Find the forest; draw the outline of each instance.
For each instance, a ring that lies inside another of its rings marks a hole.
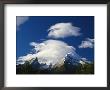
[[[25,61],[25,63],[23,64],[16,65],[16,74],[94,74],[94,62],[88,63],[84,61],[83,60],[84,64],[83,64],[76,62],[75,61],[76,61],[75,59],[73,63],[72,61],[71,63],[72,60],[73,62],[73,60],[70,59],[71,58],[65,60],[63,65],[62,65],[58,67],[52,67],[51,63],[48,67],[46,64],[41,64],[39,63],[37,58],[30,63],[30,61]]]

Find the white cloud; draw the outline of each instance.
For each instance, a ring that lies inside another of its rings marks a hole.
[[[94,43],[94,39],[86,38],[86,40],[90,41],[90,42]]]
[[[19,57],[17,61],[21,61],[19,60],[24,61],[28,60],[26,61],[28,61],[36,57],[38,58],[39,63],[44,63],[45,64],[46,63],[48,65],[52,64],[53,66],[57,65],[58,66],[64,63],[64,56],[65,58],[66,54],[71,53],[75,53],[75,48],[72,46],[70,46],[62,41],[56,40],[49,40],[45,41],[43,43],[39,43],[39,44],[34,42],[33,41],[30,45],[34,46],[34,50],[35,50],[37,51],[33,54],[28,54],[25,56],[23,56]]]
[[[16,17],[16,21],[17,29],[18,29],[20,25],[24,24],[29,18],[28,16],[18,16]]]
[[[71,36],[79,36],[80,35],[79,30],[80,32],[80,28],[78,27],[73,26],[72,23],[58,23],[52,26],[48,29],[49,32],[48,37],[55,38],[63,38]]]
[[[87,61],[87,58],[81,58],[82,60]]]
[[[80,58],[82,59],[78,62],[82,64],[82,65],[87,63],[91,63],[91,61],[90,61],[86,58]]]
[[[38,44],[39,46],[39,43],[33,42],[32,43],[31,41],[30,46],[37,47]]]
[[[22,62],[26,61],[30,61],[31,59],[36,57],[36,54],[28,54],[25,56],[20,56],[17,61],[24,61]]]
[[[86,40],[81,42],[81,45],[77,46],[80,48],[93,48],[94,46],[94,39],[86,38]]]

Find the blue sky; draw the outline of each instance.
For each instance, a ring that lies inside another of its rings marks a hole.
[[[82,57],[87,58],[89,60],[94,60],[94,47],[91,46],[89,47],[90,46],[83,48],[84,47],[80,48],[78,47],[81,45],[82,41],[86,41],[93,40],[94,38],[94,17],[92,16],[32,16],[28,17],[24,17],[21,19],[20,20],[18,16],[17,18],[18,18],[16,22],[17,22],[16,31],[16,54],[17,60],[20,56],[24,56],[31,52],[33,48],[30,44],[31,42],[42,43],[42,42],[50,39],[63,41],[64,42],[68,44],[69,46],[73,46],[76,49],[75,52]],[[61,38],[56,38],[48,37],[49,32],[48,29],[52,26],[60,23],[64,23],[64,26],[67,23],[71,23],[71,25],[76,27],[80,28],[80,32],[79,30],[80,35],[76,36],[72,35],[67,37]],[[89,43],[89,45],[93,45],[94,46],[94,43]],[[87,39],[88,38],[90,39]]]

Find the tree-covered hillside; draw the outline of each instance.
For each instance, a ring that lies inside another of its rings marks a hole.
[[[37,57],[34,61],[33,59],[33,62],[30,63],[29,61],[25,61],[25,63],[23,64],[16,65],[16,74],[94,74],[94,64],[93,62],[89,63],[88,63],[84,61],[83,61],[84,63],[83,64],[79,63],[76,62],[72,62],[73,60],[70,59],[72,58],[66,59],[65,58],[64,64],[58,67],[52,67],[51,63],[48,67],[46,64],[41,64],[39,63]],[[77,60],[74,60],[75,61]]]

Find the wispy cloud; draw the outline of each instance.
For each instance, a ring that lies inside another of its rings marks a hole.
[[[52,64],[53,66],[56,65],[58,66],[64,63],[64,56],[65,58],[66,54],[71,53],[75,53],[76,56],[75,48],[73,46],[69,46],[69,45],[62,41],[56,40],[48,40],[46,41],[45,41],[41,43],[38,43],[40,44],[33,42],[29,44],[34,47],[34,50],[37,51],[33,53],[35,54],[28,54],[25,56],[23,56],[19,57],[17,61],[21,61],[25,62],[23,61],[28,61],[32,59],[37,57],[40,64],[41,63],[49,65]]]
[[[19,29],[20,25],[24,24],[29,18],[28,16],[18,16],[16,17],[16,21],[17,31]]]
[[[71,36],[77,36],[81,35],[80,31],[79,33],[80,29],[81,28],[73,26],[72,23],[58,23],[56,24],[51,26],[48,30],[49,32],[48,37],[55,38],[63,38]]]
[[[86,40],[81,42],[81,45],[77,46],[80,48],[93,48],[94,46],[94,39],[86,38]]]

